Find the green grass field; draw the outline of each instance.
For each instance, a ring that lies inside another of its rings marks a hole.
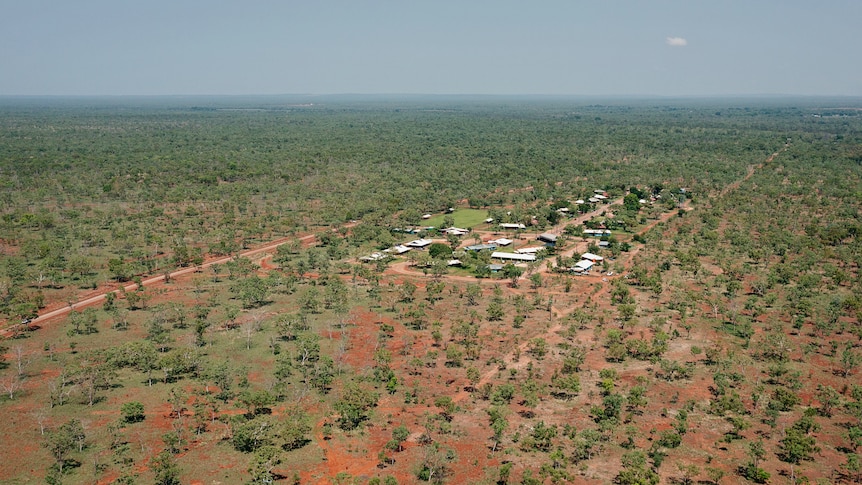
[[[454,226],[462,228],[471,228],[483,223],[488,217],[488,210],[472,209],[459,209],[450,214],[454,219]],[[446,215],[440,214],[423,221],[423,225],[427,224],[428,226],[441,227],[444,223],[444,219]]]

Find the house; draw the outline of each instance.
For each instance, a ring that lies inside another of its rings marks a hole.
[[[454,227],[449,227],[451,228],[443,229],[441,232],[448,235],[463,236],[469,234],[469,230],[467,229],[460,228]]]
[[[600,248],[609,248],[610,244],[610,242],[608,241],[600,241],[599,240],[598,245]]]
[[[429,219],[433,216],[430,214],[425,214],[421,216],[423,220],[428,219]]]
[[[497,272],[502,271],[504,266],[500,264],[490,264],[486,266],[492,273],[496,273]]]
[[[462,264],[462,262],[458,259],[452,259],[447,261],[447,265],[450,266],[461,266]]]
[[[371,262],[378,261],[384,259],[388,257],[388,255],[380,252],[375,252],[368,256],[362,257],[359,259],[364,262]]]
[[[510,230],[522,230],[527,228],[524,224],[516,223],[502,223],[499,225],[501,229]]]
[[[536,257],[535,254],[521,254],[515,253],[497,252],[493,252],[491,256],[495,259],[508,260],[529,262],[532,261],[536,261]]]
[[[542,246],[538,246],[536,247],[528,247],[517,249],[516,248],[515,253],[522,254],[534,254],[547,248]]]
[[[594,197],[594,198],[600,200],[598,201],[603,201],[607,199],[608,199],[608,197],[604,195],[598,194],[597,193]]]
[[[575,201],[575,204],[580,205],[586,204],[585,203],[585,201],[583,199],[579,199]]]
[[[492,223],[494,222],[494,218],[487,218],[483,221],[486,223]]]
[[[432,244],[433,242],[432,240],[424,239],[419,239],[403,244],[406,246],[412,248],[424,248]]]
[[[580,260],[571,268],[573,272],[581,273],[585,273],[589,272],[592,268],[594,264],[592,261],[586,260]]]
[[[489,241],[488,243],[491,244],[495,244],[499,246],[506,246],[510,245],[513,241],[513,240],[505,238],[497,238],[499,239]]]
[[[410,251],[411,249],[412,248],[402,245],[397,245],[385,251],[390,252],[392,252],[398,255],[403,254]]]
[[[599,202],[599,199],[595,197],[591,197],[587,200],[591,203],[594,204]]]
[[[538,240],[546,243],[552,245],[556,244],[558,236],[554,234],[550,233],[543,233],[538,236],[537,239]]]
[[[492,243],[485,244],[471,245],[464,248],[464,250],[469,251],[477,251],[488,250],[493,251],[497,249],[497,245]]]
[[[602,261],[605,259],[602,257],[588,252],[581,255],[581,259],[586,260],[592,261],[593,263],[597,263]]]

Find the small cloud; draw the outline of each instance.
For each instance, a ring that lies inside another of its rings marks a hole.
[[[687,39],[680,37],[667,37],[666,40],[667,45],[675,47],[682,47],[687,46]]]

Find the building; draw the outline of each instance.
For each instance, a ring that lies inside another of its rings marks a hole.
[[[516,248],[515,253],[522,254],[535,254],[547,248],[541,246],[537,246],[535,247],[528,247],[517,249]]]
[[[583,229],[583,236],[596,237],[602,237],[611,235],[611,231],[606,229]]]
[[[403,254],[410,251],[411,249],[412,248],[402,245],[397,245],[385,251],[394,253],[398,255]]]
[[[373,262],[381,260],[389,257],[388,255],[380,252],[375,252],[368,256],[361,257],[360,260],[364,262]]]
[[[512,244],[513,240],[505,238],[497,238],[499,239],[489,241],[488,244],[495,244],[499,246],[507,246],[511,244]]]
[[[487,250],[494,251],[497,249],[497,245],[492,243],[482,244],[466,246],[464,249],[467,251],[478,251]]]
[[[527,228],[524,224],[516,223],[501,223],[499,225],[501,229],[510,230],[523,230]]]
[[[546,243],[552,245],[556,244],[558,236],[554,234],[550,233],[543,233],[538,236],[537,239],[538,240]]]
[[[581,259],[586,260],[592,261],[594,263],[602,262],[605,259],[602,257],[588,252],[581,255]]]
[[[520,261],[527,262],[536,261],[536,257],[535,254],[521,254],[515,253],[497,252],[493,252],[491,256],[495,259],[505,260]]]
[[[419,239],[403,244],[406,246],[412,248],[424,248],[432,244],[433,242],[432,240],[424,239]]]
[[[585,260],[580,260],[570,269],[574,272],[579,273],[587,273],[591,270],[594,265],[593,261]]]
[[[448,235],[463,236],[469,234],[469,230],[467,229],[460,228],[454,227],[449,227],[451,228],[443,229],[441,232]]]

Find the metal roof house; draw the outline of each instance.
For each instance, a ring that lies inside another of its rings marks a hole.
[[[592,261],[586,260],[581,260],[576,263],[572,269],[572,271],[580,273],[584,273],[589,272],[592,268],[594,264]]]
[[[404,244],[404,246],[415,248],[423,248],[431,245],[434,241],[427,239],[418,239]]]
[[[581,259],[587,260],[591,261],[595,263],[603,261],[605,259],[602,257],[588,252],[581,255]]]

